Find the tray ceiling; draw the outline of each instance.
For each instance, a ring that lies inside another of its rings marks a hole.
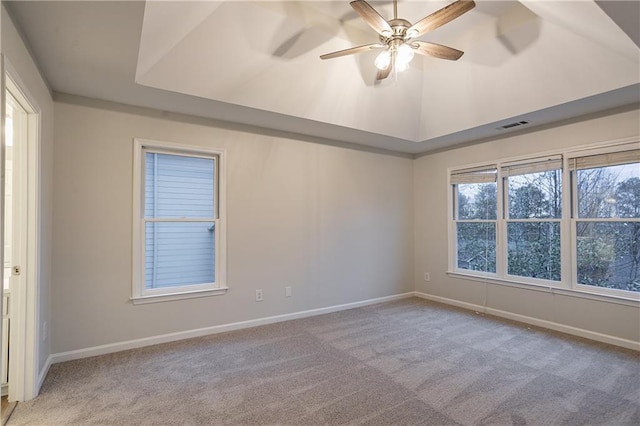
[[[406,153],[420,153],[505,133],[499,127],[512,121],[528,121],[533,126],[637,102],[640,77],[640,51],[621,19],[592,1],[476,1],[477,7],[459,18],[420,38],[466,51],[458,62],[416,56],[409,70],[381,82],[375,82],[374,52],[322,61],[320,54],[377,41],[377,35],[360,20],[346,1],[263,2],[259,1],[192,2],[17,2],[9,6],[52,87],[56,91],[230,121]],[[399,1],[399,16],[413,22],[450,3],[441,1]],[[370,2],[385,18],[392,15],[391,2]]]

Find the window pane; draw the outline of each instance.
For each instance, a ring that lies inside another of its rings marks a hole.
[[[145,227],[145,289],[209,283],[215,283],[214,258],[215,245],[214,222],[146,222]]]
[[[640,222],[577,222],[577,276],[578,283],[593,286],[640,292]]]
[[[561,209],[562,205],[562,175],[560,169],[542,172],[517,175],[508,177],[509,214],[509,218],[516,219],[541,218],[561,218],[562,213]]]
[[[640,163],[587,169],[576,171],[578,194],[578,213],[580,218],[640,218]]]
[[[147,152],[145,156],[145,218],[203,218],[214,217],[214,174],[215,161],[210,158],[203,158]]]
[[[519,222],[507,224],[508,250],[508,274],[513,275],[558,281],[561,279],[560,252],[560,224],[556,222]]]
[[[481,223],[457,223],[457,268],[463,269],[496,273],[496,238],[495,223],[479,222]]]
[[[471,184],[457,184],[457,200],[456,204],[457,210],[457,219],[463,220],[474,219],[495,220],[497,207],[496,199],[497,189],[496,183],[475,183]]]

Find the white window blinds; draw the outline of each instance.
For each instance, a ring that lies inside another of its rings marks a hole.
[[[629,150],[589,156],[577,157],[569,159],[569,166],[570,170],[578,170],[620,165],[636,163],[640,163],[640,149]]]
[[[501,167],[501,173],[503,177],[522,175],[534,173],[540,173],[563,168],[562,167],[562,156],[554,156],[545,158],[531,160],[525,163],[519,162],[508,164]]]
[[[450,179],[451,184],[461,184],[484,183],[497,182],[497,166],[486,166],[478,168],[468,169],[453,171]]]

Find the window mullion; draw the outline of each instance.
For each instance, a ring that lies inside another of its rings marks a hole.
[[[162,217],[158,218],[145,218],[144,220],[148,222],[152,222],[156,223],[161,222],[212,222],[217,219],[214,217],[189,218],[182,217]]]
[[[640,222],[640,218],[613,217],[609,217],[607,218],[579,218],[575,220],[578,222],[592,222],[596,223],[605,222],[615,223],[622,222],[627,222],[631,223],[636,222]]]
[[[511,223],[544,223],[542,222],[551,223],[555,222],[557,223],[561,223],[563,219],[557,218],[529,218],[525,219],[507,219],[506,222]]]
[[[505,191],[506,180],[502,176],[502,167],[499,165],[497,169],[497,177],[498,181],[497,190],[497,202],[496,225],[496,272],[499,277],[503,278],[506,276],[507,248],[506,220],[508,216],[508,191]]]
[[[572,184],[572,177],[568,167],[569,161],[567,157],[563,155],[562,166],[562,180],[561,184],[562,202],[562,212],[560,228],[561,235],[560,238],[561,284],[563,287],[572,288],[573,264],[573,249],[571,241],[573,233],[571,223],[571,218],[573,215],[573,201],[575,194]]]

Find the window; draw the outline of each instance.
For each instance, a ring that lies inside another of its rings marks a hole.
[[[134,223],[134,256],[133,299],[136,303],[224,293],[224,247],[223,182],[223,152],[188,148],[164,143],[135,140]]]
[[[640,149],[630,151],[573,158],[569,163],[572,176],[572,183],[576,195],[572,225],[575,234],[577,283],[581,285],[627,291],[640,292]]]
[[[635,142],[577,152],[569,152],[514,162],[506,161],[474,168],[450,171],[450,181],[452,192],[450,271],[521,284],[535,284],[628,297],[640,298],[640,150]]]
[[[491,273],[496,273],[496,235],[497,189],[496,180],[498,171],[494,168],[483,168],[474,170],[463,170],[452,174],[451,178],[454,194],[454,220],[457,245],[456,254],[456,268]]]
[[[516,276],[557,281],[561,280],[560,239],[562,212],[562,159],[558,157],[548,159],[502,166],[501,171],[504,186],[503,190],[507,200],[505,209],[507,244],[507,274]]]

